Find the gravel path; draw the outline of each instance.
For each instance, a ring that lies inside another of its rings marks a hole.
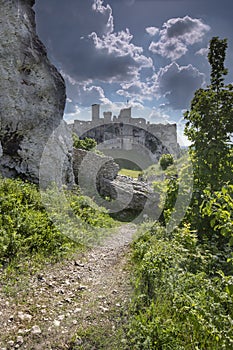
[[[15,286],[11,288],[10,293],[6,293],[8,288],[5,281],[0,292],[1,307],[0,312],[0,336],[1,342],[0,350],[7,349],[47,350],[52,349],[98,349],[98,347],[85,345],[86,339],[84,334],[89,329],[97,330],[101,327],[109,330],[109,334],[113,337],[118,328],[118,324],[124,322],[124,310],[129,301],[131,292],[129,272],[127,268],[127,262],[130,243],[136,230],[134,225],[129,224],[120,226],[115,234],[105,239],[101,246],[96,247],[69,260],[45,267],[43,270],[27,279],[18,280]],[[70,344],[73,336],[73,348]]]

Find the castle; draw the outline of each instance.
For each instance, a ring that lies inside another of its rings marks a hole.
[[[92,104],[92,121],[75,120],[71,127],[73,132],[82,139],[82,138],[89,137],[93,138],[97,141],[98,149],[108,154],[109,150],[113,151],[122,150],[128,151],[133,150],[140,150],[141,153],[149,154],[150,159],[154,162],[157,162],[162,153],[170,153],[176,156],[179,154],[179,145],[177,141],[177,128],[176,124],[153,124],[143,118],[136,118],[132,117],[131,107],[121,109],[118,116],[112,115],[112,112],[108,111],[103,113],[103,117],[100,117],[100,104]]]

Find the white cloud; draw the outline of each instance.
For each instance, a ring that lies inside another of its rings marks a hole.
[[[152,59],[147,57],[143,55],[143,48],[135,45],[132,42],[133,36],[130,32],[128,28],[117,33],[116,32],[110,33],[101,37],[98,37],[97,33],[93,32],[88,36],[93,40],[95,47],[99,54],[108,59],[112,69],[112,71],[116,70],[116,74],[112,77],[112,81],[118,81],[131,80],[136,77],[139,71],[144,67],[152,67],[153,63]],[[117,74],[117,67],[118,67],[121,74]],[[127,68],[127,70],[124,69],[124,64],[126,64],[125,68]]]
[[[158,32],[159,34],[159,28],[155,27],[148,27],[145,29],[146,31],[150,36],[155,36]]]
[[[49,46],[53,56],[56,60],[56,65],[62,68],[63,71],[77,81],[82,82],[89,80],[96,80],[107,83],[115,82],[132,81],[143,67],[153,66],[151,58],[146,57],[143,53],[143,48],[134,44],[132,35],[128,29],[117,32],[114,29],[114,20],[112,8],[106,1],[98,0],[69,0],[69,4],[65,1],[50,0],[39,4],[42,15],[41,20],[40,36],[47,47]]]
[[[169,20],[163,24],[163,28],[160,32],[160,40],[156,42],[152,41],[150,45],[149,50],[164,57],[168,58],[172,60],[176,60],[185,54],[188,50],[188,46],[200,42],[203,38],[206,33],[210,30],[209,26],[203,23],[201,19],[197,19],[186,16],[182,18],[173,18]]]
[[[205,56],[207,58],[209,50],[209,48],[202,48],[195,53],[197,55]]]
[[[102,0],[94,0],[94,2],[92,6],[92,9],[97,12],[98,12],[107,17],[106,30],[107,33],[111,33],[114,29],[114,26],[112,12],[112,8],[111,8],[108,3],[107,6],[104,6]]]
[[[109,101],[106,97],[103,88],[100,86],[94,85],[92,81],[91,80],[87,81],[81,82],[76,81],[68,75],[64,73],[63,74],[63,78],[64,76],[66,82],[67,92],[69,99],[67,99],[66,113],[69,113],[67,109],[75,111],[76,106],[83,107],[88,107],[92,105],[94,103],[109,103]]]
[[[151,123],[158,123],[165,124],[176,123],[170,119],[170,116],[164,113],[160,110],[156,108],[152,108],[151,112],[148,117]]]
[[[153,87],[152,87],[147,83],[146,83],[139,80],[129,83],[125,83],[121,84],[122,89],[119,89],[117,92],[119,95],[124,96],[132,101],[137,101],[142,102],[146,100],[152,100],[153,96]]]

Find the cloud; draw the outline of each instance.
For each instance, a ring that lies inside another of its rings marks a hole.
[[[66,101],[65,112],[63,113],[68,114],[72,114],[76,113],[75,114],[79,113],[79,109],[77,105],[69,98],[67,98]]]
[[[159,34],[159,28],[155,27],[148,27],[145,29],[146,31],[150,36],[155,36],[158,32]]]
[[[114,32],[114,20],[112,10],[109,4],[105,6],[103,0],[69,0],[68,4],[64,1],[51,0],[48,2],[38,2],[37,11],[40,17],[40,21],[39,34],[43,41],[49,49],[57,63],[56,65],[61,67],[62,71],[71,76],[77,81],[98,80],[104,82],[114,82],[131,81],[137,76],[139,71],[144,67],[152,66],[152,60],[143,55],[143,49],[133,44],[133,38],[128,29],[118,32]]]
[[[160,69],[157,75],[154,76],[156,86],[158,86],[158,90],[161,95],[165,97],[168,102],[167,106],[168,106],[176,110],[188,108],[195,91],[203,85],[205,76],[203,73],[199,72],[199,70],[190,64],[187,66],[180,66],[174,62],[165,67]]]
[[[98,37],[97,33],[92,33],[89,37],[93,39],[94,44],[97,51],[97,55],[101,55],[103,61],[108,61],[105,63],[111,67],[109,67],[112,75],[111,81],[120,81],[131,80],[136,77],[139,71],[144,67],[152,67],[153,63],[152,59],[147,57],[143,55],[143,47],[135,46],[132,42],[133,36],[127,28],[123,31],[110,33],[101,37]]]
[[[120,84],[122,88],[117,91],[117,95],[118,94],[127,98],[131,101],[137,101],[142,103],[146,100],[152,100],[154,91],[153,90],[153,86],[150,86],[147,82],[143,82],[139,80],[130,83],[126,83]]]
[[[163,28],[160,32],[160,40],[156,42],[152,41],[149,47],[150,51],[172,60],[176,60],[185,54],[188,50],[188,46],[200,42],[203,38],[206,33],[210,30],[209,26],[203,23],[201,19],[197,19],[186,16],[182,18],[174,18],[170,19],[163,24]]]
[[[209,48],[202,48],[195,53],[197,55],[205,56],[207,59],[208,56]]]
[[[72,77],[63,72],[62,73],[64,78],[66,82],[66,86],[67,94],[69,97],[67,100],[66,113],[71,113],[68,111],[75,112],[76,108],[83,107],[90,107],[94,103],[107,103],[111,102],[106,98],[103,88],[94,84],[91,80],[82,82],[75,81]]]
[[[152,123],[159,123],[163,124],[176,123],[170,119],[170,116],[164,113],[160,110],[154,107],[155,108],[152,108],[151,112],[148,117],[148,120]]]

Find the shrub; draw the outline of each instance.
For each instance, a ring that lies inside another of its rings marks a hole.
[[[160,159],[159,161],[160,167],[163,169],[161,170],[166,170],[168,167],[169,166],[173,164],[174,164],[174,159],[172,155],[170,154],[163,154]]]
[[[91,138],[87,138],[87,137],[82,140],[75,134],[73,134],[73,147],[79,149],[83,149],[89,151],[93,149],[97,146],[97,142],[93,139]]]
[[[161,349],[165,350],[172,349],[179,350],[194,349],[230,349],[233,345],[233,331],[232,327],[233,317],[233,278],[216,269],[214,275],[210,269],[214,258],[211,253],[205,250],[203,246],[199,245],[196,233],[190,231],[188,226],[177,230],[168,236],[165,230],[156,224],[153,228],[138,238],[133,247],[134,287],[135,294],[131,307],[131,318],[129,324],[127,348],[141,350]]]
[[[115,225],[114,219],[110,218],[105,209],[99,207],[89,198],[77,194],[70,191],[65,191],[66,202],[64,202],[61,192],[57,192],[56,200],[54,200],[55,188],[49,189],[43,196],[43,202],[42,202],[40,193],[36,185],[25,182],[21,180],[3,179],[0,178],[0,265],[5,264],[25,256],[30,256],[38,254],[46,257],[62,255],[70,251],[86,244],[91,240],[98,239],[96,229],[100,227],[111,227]],[[46,198],[53,198],[49,203],[50,210],[45,209],[46,202]],[[83,231],[79,229],[83,224]],[[76,220],[79,225],[75,226]]]

